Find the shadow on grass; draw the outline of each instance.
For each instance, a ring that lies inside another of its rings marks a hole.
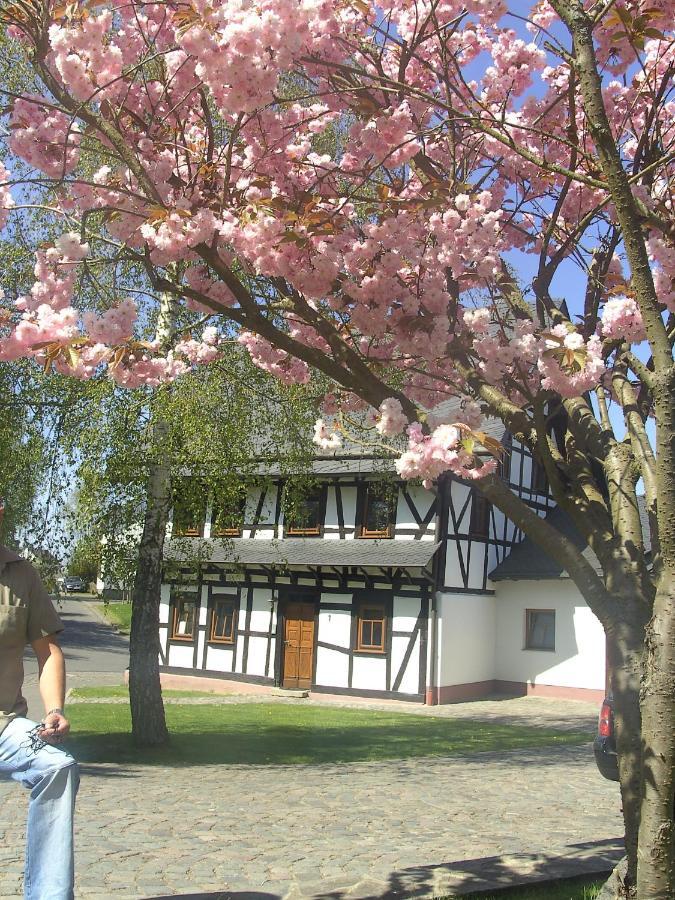
[[[119,704],[77,704],[70,708],[74,734],[68,748],[82,762],[164,765],[236,764],[251,765],[313,765],[378,761],[388,759],[403,761],[420,757],[464,756],[491,751],[547,749],[545,764],[555,762],[550,750],[589,741],[587,734],[479,721],[435,718],[364,710],[286,707],[272,704],[212,705],[173,705],[166,708],[167,721],[171,734],[170,744],[166,748],[138,749],[132,743],[130,733],[131,726],[128,706]]]

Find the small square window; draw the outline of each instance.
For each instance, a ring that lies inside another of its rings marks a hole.
[[[555,651],[555,610],[541,610],[527,609],[526,614],[526,631],[525,648],[529,649]]]
[[[386,619],[385,608],[383,604],[365,604],[359,607],[357,618],[357,651],[373,653],[386,653]]]
[[[325,502],[325,492],[324,488],[318,488],[303,496],[290,499],[288,511],[285,515],[285,535],[293,537],[316,537],[321,536],[324,524]]]
[[[216,643],[234,644],[235,627],[237,606],[237,601],[232,598],[216,600],[213,605],[211,617],[210,637],[210,641]]]
[[[197,601],[196,597],[177,597],[174,601],[171,635],[171,639],[177,640],[192,641],[194,638],[196,619]]]
[[[370,484],[365,487],[363,498],[363,512],[360,533],[361,538],[393,538],[396,513],[397,493],[395,486],[387,484]]]

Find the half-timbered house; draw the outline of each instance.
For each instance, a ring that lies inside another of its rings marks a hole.
[[[160,635],[162,679],[170,685],[208,685],[213,689],[237,690],[248,684],[316,692],[437,703],[482,696],[500,690],[598,698],[605,686],[605,649],[602,629],[565,573],[521,536],[516,527],[465,481],[446,475],[432,491],[396,479],[391,463],[358,453],[314,458],[311,486],[295,504],[284,503],[286,479],[269,467],[260,481],[243,495],[238,515],[224,516],[206,497],[201,511],[186,513],[177,503],[166,546],[167,573],[162,595]],[[555,514],[543,474],[522,446],[508,441],[502,476],[542,516]]]

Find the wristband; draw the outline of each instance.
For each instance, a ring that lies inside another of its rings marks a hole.
[[[53,708],[46,713],[45,718],[48,716],[55,714],[61,715],[65,714],[62,708]]]

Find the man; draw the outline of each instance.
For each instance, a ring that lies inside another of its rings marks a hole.
[[[57,746],[68,733],[70,727],[63,710],[65,695],[65,661],[56,636],[64,628],[34,566],[0,544],[0,777],[11,777],[31,790],[28,816],[24,884],[24,897],[28,900],[72,900],[74,876],[73,849],[73,814],[79,779],[78,765],[69,754]],[[29,642],[38,658],[40,691],[46,712],[42,724],[26,719],[27,705],[22,695],[24,649]],[[0,526],[4,512],[4,502],[0,497]]]

